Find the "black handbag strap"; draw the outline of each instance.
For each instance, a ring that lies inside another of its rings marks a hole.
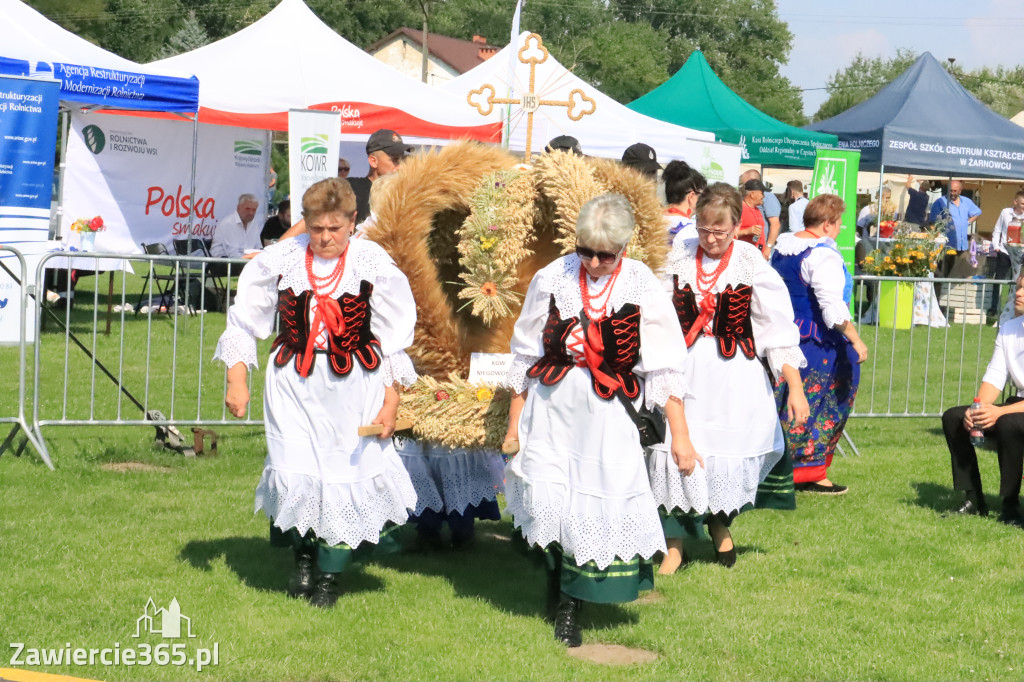
[[[638,428],[642,428],[646,426],[645,422],[640,416],[632,402],[624,392],[620,380],[619,384],[614,391],[614,395],[618,398],[626,410],[630,418]],[[583,343],[586,344],[589,326],[591,322],[585,310],[581,310],[579,318],[584,338]],[[609,366],[606,359],[602,356],[602,362],[599,367],[600,371],[611,376],[616,374]]]

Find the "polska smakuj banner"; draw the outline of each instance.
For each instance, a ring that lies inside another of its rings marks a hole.
[[[291,199],[294,205],[299,206],[306,190],[313,184],[324,179],[337,176],[337,166],[339,153],[341,122],[341,112],[305,110],[293,110],[288,111],[290,191]],[[293,209],[292,214],[293,223],[301,219],[301,211]]]
[[[836,194],[845,202],[845,210],[842,217],[842,228],[836,240],[850,273],[853,273],[855,260],[857,183],[861,152],[853,150],[827,149],[818,149],[809,193],[809,199],[821,194]]]
[[[78,247],[78,234],[68,232],[74,219],[101,216],[108,229],[97,234],[95,251],[138,254],[141,244],[162,243],[172,250],[172,239],[187,239],[191,214],[193,237],[212,239],[219,221],[235,212],[239,196],[247,192],[261,198],[265,196],[270,152],[268,131],[199,124],[196,166],[196,190],[194,203],[190,195],[193,139],[193,122],[75,111],[72,116],[64,184],[62,231],[69,247]],[[261,228],[267,212],[262,199],[254,222]]]
[[[54,81],[45,81],[0,76],[0,243],[17,246],[21,244],[47,241],[50,216],[59,101],[59,84]]]

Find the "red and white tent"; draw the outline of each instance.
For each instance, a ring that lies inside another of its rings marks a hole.
[[[200,82],[200,122],[224,125],[286,131],[288,109],[340,110],[343,139],[363,139],[379,128],[390,128],[415,141],[442,141],[462,138],[497,143],[502,137],[499,117],[483,118],[458,98],[407,77],[347,41],[326,25],[300,0],[284,0],[266,16],[231,36],[193,51],[153,63],[152,66],[196,74]]]

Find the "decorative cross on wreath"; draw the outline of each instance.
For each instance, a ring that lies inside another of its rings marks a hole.
[[[567,108],[567,116],[574,121],[579,121],[583,116],[595,113],[597,106],[596,101],[588,96],[579,88],[572,89],[567,100],[545,100],[535,92],[536,66],[548,60],[549,54],[538,34],[530,33],[518,53],[519,62],[530,65],[528,89],[520,99],[499,98],[493,85],[485,84],[467,94],[467,102],[485,116],[489,115],[494,109],[494,104],[511,104],[520,105],[527,115],[527,125],[525,151],[525,160],[529,162],[532,152],[532,140],[534,115],[541,106],[558,106]]]

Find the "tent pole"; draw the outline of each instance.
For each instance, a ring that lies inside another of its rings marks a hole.
[[[59,241],[61,239],[63,216],[63,204],[67,150],[68,146],[68,137],[70,129],[70,110],[66,108],[62,108],[61,113],[61,120],[60,127],[62,132],[58,178],[58,187],[56,217],[56,228],[54,239]]]
[[[877,199],[876,214],[877,225],[876,230],[875,248],[876,250],[880,248],[880,235],[881,231],[880,227],[882,220],[882,216],[881,212],[882,206],[882,197],[884,182],[884,162],[880,167],[879,186]]]
[[[197,158],[198,134],[198,110],[193,115],[193,135],[192,160],[190,186],[190,204],[187,241],[187,250],[188,254],[193,254],[193,238],[195,206]],[[187,267],[185,278],[185,304],[187,310],[191,303],[189,295],[190,285],[191,267]]]

